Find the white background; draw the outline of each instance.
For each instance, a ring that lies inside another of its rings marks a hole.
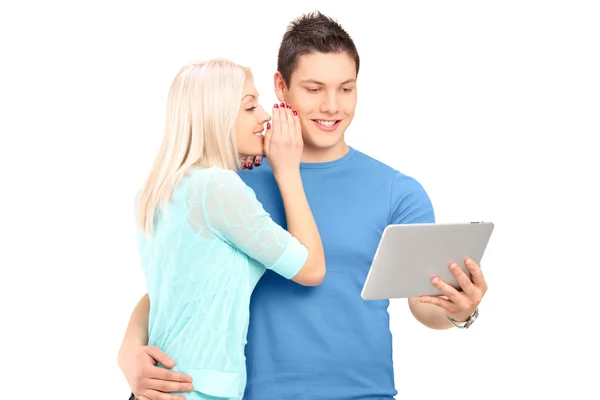
[[[290,19],[318,8],[338,19],[354,38],[362,58],[357,115],[347,134],[348,144],[420,180],[432,198],[439,222],[489,219],[497,224],[483,263],[490,289],[482,305],[480,318],[470,331],[430,331],[413,320],[404,300],[393,301],[391,308],[398,399],[529,399],[554,395],[588,399],[597,389],[599,348],[597,343],[599,242],[598,145],[594,143],[600,133],[600,14],[594,1],[439,1],[397,2],[395,11],[374,0],[356,3],[322,1],[246,2],[168,1],[160,6],[141,1],[3,2],[0,11],[0,170],[1,178],[0,325],[0,398],[126,399],[129,389],[116,364],[117,350],[133,307],[145,291],[133,235],[132,200],[154,157],[162,132],[166,90],[181,65],[191,59],[225,56],[253,67],[263,104],[268,108],[275,100],[272,83],[278,45]]]

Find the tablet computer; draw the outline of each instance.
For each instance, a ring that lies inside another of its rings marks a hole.
[[[445,282],[460,290],[458,283],[448,267],[454,260],[469,277],[470,273],[464,264],[464,257],[470,256],[479,266],[494,228],[493,222],[469,222],[467,223],[438,223],[390,225],[385,228],[362,290],[361,297],[365,300],[377,300],[418,297],[422,295],[443,295],[440,291],[432,285],[431,280],[435,275]]]

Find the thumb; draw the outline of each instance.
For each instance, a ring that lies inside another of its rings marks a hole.
[[[151,358],[157,362],[163,365],[167,368],[173,368],[175,365],[175,361],[172,359],[165,353],[156,347],[154,346],[147,346],[145,349],[146,354]]]

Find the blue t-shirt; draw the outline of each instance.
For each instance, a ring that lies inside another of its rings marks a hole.
[[[419,182],[352,148],[345,156],[332,162],[301,164],[301,172],[304,188],[324,245],[327,269],[324,283],[315,287],[301,286],[267,270],[253,292],[250,305],[250,321],[246,348],[247,384],[244,400],[390,400],[396,395],[392,356],[392,338],[389,325],[388,301],[364,301],[360,294],[383,230],[389,224],[422,223],[434,222],[434,213],[429,197]],[[253,189],[264,208],[278,224],[287,228],[282,200],[271,169],[266,159],[262,166],[250,171],[241,171],[240,176]]]

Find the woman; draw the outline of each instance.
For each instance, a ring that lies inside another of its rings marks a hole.
[[[165,135],[157,158],[137,198],[138,242],[150,300],[149,345],[156,346],[173,357],[177,364],[174,369],[192,376],[194,392],[184,394],[189,399],[240,399],[244,392],[246,377],[244,350],[249,318],[249,304],[252,291],[267,268],[302,285],[319,285],[325,277],[325,262],[321,240],[302,187],[299,168],[303,144],[298,117],[288,104],[274,105],[271,125],[269,116],[257,103],[258,97],[250,70],[226,60],[219,59],[185,66],[176,77],[169,92]],[[254,193],[237,175],[241,156],[255,156],[267,154],[283,199],[289,232],[274,223],[258,201]]]

